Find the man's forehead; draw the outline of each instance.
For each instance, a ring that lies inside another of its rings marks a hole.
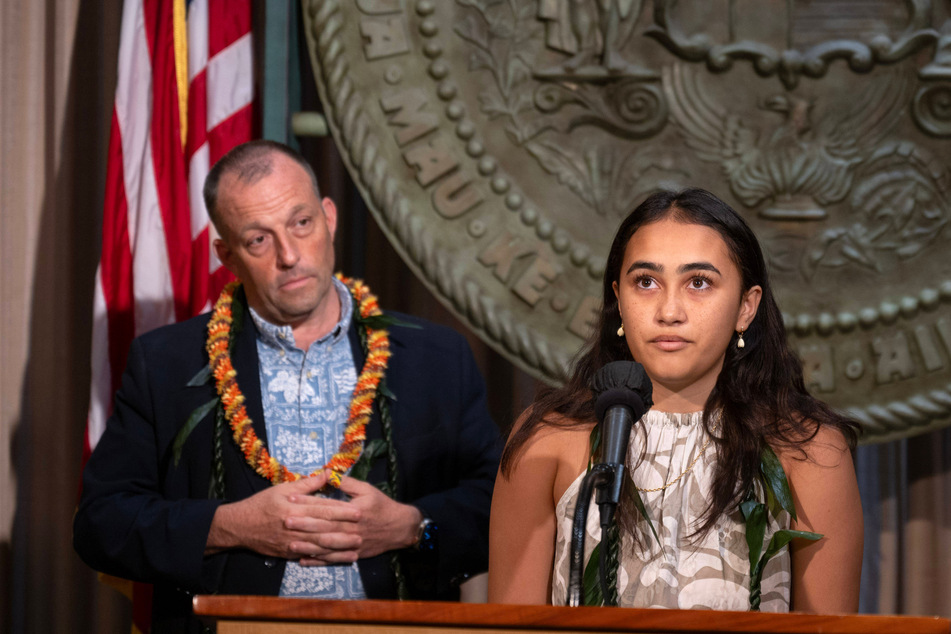
[[[256,186],[270,186],[272,181],[279,179],[290,185],[306,184],[317,195],[315,184],[307,170],[294,160],[279,153],[274,152],[251,164],[236,167],[222,174],[219,186],[221,194],[253,190]]]
[[[218,215],[229,232],[240,232],[250,224],[259,224],[268,218],[277,219],[294,215],[305,210],[321,212],[323,208],[311,185],[310,179],[305,176],[302,180],[287,174],[281,175],[274,173],[251,184],[244,183],[237,179],[227,182],[222,178],[221,192],[219,196]]]

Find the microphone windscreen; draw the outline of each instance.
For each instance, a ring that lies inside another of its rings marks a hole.
[[[595,397],[595,411],[598,422],[603,420],[604,413],[613,405],[625,405],[631,407],[636,422],[653,404],[652,397],[652,384],[642,365],[632,361],[616,361],[605,365],[593,377],[590,385]]]

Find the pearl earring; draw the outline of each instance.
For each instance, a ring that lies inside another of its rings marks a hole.
[[[743,337],[743,335],[745,331],[745,329],[740,329],[742,330],[737,331],[738,335],[737,348],[743,348],[745,347],[745,343]]]
[[[617,332],[618,337],[624,337],[625,333],[624,330],[623,322],[618,329]]]

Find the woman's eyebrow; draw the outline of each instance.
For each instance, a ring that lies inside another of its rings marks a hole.
[[[626,274],[631,272],[636,269],[646,269],[657,273],[663,272],[664,267],[661,265],[653,262],[645,261],[634,261],[627,270]]]
[[[710,271],[722,276],[721,272],[712,264],[708,262],[695,262],[682,265],[678,268],[678,273],[684,273],[692,271]]]
[[[693,271],[709,271],[722,276],[722,273],[712,264],[708,262],[696,262],[683,264],[676,271],[681,274]],[[660,264],[648,261],[634,261],[625,273],[629,273],[637,269],[644,269],[659,273],[664,272],[664,266]]]

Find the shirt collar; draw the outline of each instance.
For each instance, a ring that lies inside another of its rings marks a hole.
[[[296,348],[292,327],[288,325],[277,325],[267,321],[249,306],[249,311],[257,328],[259,341],[278,348],[291,349]],[[342,338],[347,336],[353,313],[353,304],[351,295],[346,286],[334,276],[332,280],[334,288],[340,300],[341,308],[340,319],[331,331],[312,345],[321,344],[327,342],[336,343]]]

